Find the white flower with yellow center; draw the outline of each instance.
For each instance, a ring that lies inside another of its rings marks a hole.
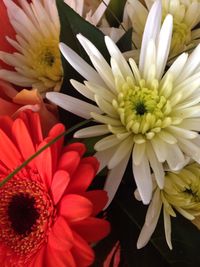
[[[170,216],[176,217],[175,211],[179,212],[183,216],[187,219],[192,221],[200,216],[200,165],[196,163],[192,163],[184,168],[178,173],[171,172],[167,172],[165,178],[165,184],[163,190],[161,190],[157,187],[155,188],[152,200],[148,208],[147,215],[146,213],[145,223],[142,229],[137,243],[137,247],[141,248],[146,245],[154,231],[156,227],[160,214],[162,207],[163,209],[164,225],[166,241],[170,249],[172,249],[171,236],[171,223]],[[139,198],[138,194],[136,192],[136,197]]]
[[[37,88],[42,92],[50,90],[57,90],[59,89],[62,77],[62,68],[60,54],[58,46],[59,42],[60,24],[55,0],[33,0],[30,4],[25,0],[19,0],[20,7],[11,0],[3,0],[6,6],[10,22],[16,32],[16,40],[13,40],[7,37],[7,41],[16,49],[16,52],[12,54],[0,51],[0,59],[9,65],[14,67],[15,71],[0,69],[0,79],[5,80],[17,85],[25,87],[33,87]]]
[[[195,27],[200,21],[200,0],[187,0],[189,1],[181,0],[162,0],[162,15],[163,21],[167,14],[171,14],[173,17],[173,30],[171,46],[170,51],[170,58],[174,57],[184,51],[194,48],[200,41],[200,29]],[[131,21],[132,26],[134,30],[133,37],[133,41],[137,48],[140,48],[142,39],[143,32],[147,17],[150,9],[154,0],[144,0],[147,6],[147,10],[138,0],[128,0],[126,5],[125,12],[128,16]]]
[[[157,0],[150,11],[145,29],[143,39],[139,63],[139,68],[132,58],[127,62],[115,44],[109,37],[105,37],[105,42],[111,57],[111,67],[93,44],[80,34],[77,37],[90,58],[95,70],[89,65],[72,50],[64,44],[60,45],[62,53],[69,62],[86,80],[83,84],[73,80],[71,82],[75,89],[96,104],[95,106],[67,95],[56,93],[47,93],[47,98],[61,107],[83,118],[93,118],[99,125],[82,129],[75,133],[76,138],[106,135],[94,145],[97,152],[96,156],[99,160],[102,168],[106,166],[110,169],[105,186],[111,201],[121,181],[131,154],[132,154],[132,168],[136,183],[142,199],[145,204],[149,203],[152,195],[152,187],[151,168],[155,175],[156,181],[161,189],[164,185],[164,178],[163,163],[167,163],[171,170],[179,170],[184,164],[186,155],[200,162],[200,150],[199,146],[200,140],[197,132],[200,128],[200,46],[189,56],[185,53],[178,58],[164,75],[164,70],[168,56],[172,31],[172,15],[167,15],[161,28],[161,2]]]

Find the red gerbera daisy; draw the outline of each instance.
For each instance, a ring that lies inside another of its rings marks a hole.
[[[107,235],[109,231],[109,223],[102,219],[93,217],[100,212],[107,202],[107,195],[103,190],[86,191],[94,177],[98,168],[98,161],[93,157],[83,157],[85,150],[85,146],[80,143],[74,143],[63,147],[63,140],[60,140],[47,149],[32,161],[0,189],[0,262],[1,266],[13,267],[76,267],[83,267],[91,265],[94,259],[94,252],[87,243],[98,241]],[[43,138],[38,114],[27,111],[21,113],[19,117],[13,121],[8,117],[0,117],[0,181],[4,178],[12,171],[31,155],[59,134],[65,130],[63,124],[56,124],[50,131],[47,137]]]

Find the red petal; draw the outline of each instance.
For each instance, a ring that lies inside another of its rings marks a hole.
[[[26,159],[35,153],[35,149],[31,137],[25,124],[22,119],[19,118],[14,121],[12,129],[15,140],[20,150],[22,155],[23,155],[24,159]]]
[[[16,147],[9,137],[0,129],[0,159],[9,169],[13,169],[15,168],[22,163],[22,159],[20,154]]]
[[[1,117],[0,118],[0,128],[4,131],[7,136],[12,136],[12,130],[13,120],[8,116],[3,116]]]
[[[75,151],[68,151],[70,152],[66,152],[62,155],[58,164],[58,169],[66,170],[70,175],[71,176],[74,172],[79,164],[80,160],[80,158],[79,154]]]
[[[75,262],[71,252],[66,248],[64,246],[62,250],[57,250],[57,248],[52,248],[49,246],[47,246],[46,256],[45,260],[45,264],[41,267],[78,267]],[[37,267],[39,266],[35,266],[33,267]]]
[[[18,117],[22,118],[22,119],[26,125],[26,126],[28,130],[30,134],[31,132],[31,136],[34,144],[38,145],[43,141],[43,137],[42,132],[40,119],[39,114],[30,110],[27,109],[20,113]]]
[[[52,177],[52,156],[50,147],[48,147],[34,159],[35,164],[38,171],[40,175],[47,187],[48,189],[51,185]],[[48,143],[46,142],[42,142],[38,147],[37,151],[43,147]]]
[[[89,242],[96,242],[102,239],[107,236],[110,232],[110,226],[109,222],[103,219],[95,218],[93,218],[89,217],[91,218],[86,218],[86,219],[79,222],[74,222],[72,226],[71,225],[72,229],[82,236],[83,238]]]
[[[55,144],[51,145],[52,155],[52,161],[53,165],[52,167],[54,173],[57,168],[58,160],[58,159],[60,156],[63,144],[64,138],[65,137],[63,137],[58,140],[57,140]],[[65,128],[63,124],[59,123],[58,122],[49,132],[48,137],[50,137],[50,139],[54,139],[55,138],[65,131]]]
[[[100,190],[95,190],[91,191],[88,191],[82,194],[84,196],[89,199],[92,203],[93,205],[93,209],[92,216],[96,216],[99,212],[103,211],[102,210],[105,206],[108,200],[108,196],[106,191]]]
[[[104,264],[103,267],[110,267],[112,262],[113,262],[112,267],[118,267],[120,263],[120,245],[118,240],[116,243],[109,254],[108,255],[105,261],[104,260]]]
[[[58,203],[62,196],[69,182],[70,178],[69,174],[66,171],[60,170],[54,174],[51,186],[51,190],[55,206]]]
[[[45,248],[46,248],[44,245],[36,255],[34,255],[34,257],[30,264],[29,263],[28,267],[37,267],[35,266],[40,267],[44,267],[45,265],[45,258],[44,256],[45,252]]]
[[[64,152],[70,151],[74,150],[72,151],[77,151],[79,153],[80,157],[82,157],[86,150],[86,148],[84,144],[83,143],[75,142],[77,143],[73,143],[68,145],[64,148]]]
[[[75,238],[74,242],[74,246],[71,251],[72,251],[72,253],[76,262],[76,266],[79,267],[84,267],[89,266],[93,263],[94,259],[94,253],[92,249],[90,247],[87,242],[74,232],[73,233],[73,234]]]
[[[93,205],[92,204],[89,200],[84,197],[77,195],[70,194],[65,196],[64,196],[62,200],[61,199],[60,207],[59,212],[60,210],[60,215],[64,216],[70,223],[73,222],[85,219],[91,215],[93,209]]]
[[[70,249],[73,245],[74,240],[71,229],[70,228],[66,220],[66,219],[61,216],[59,216],[52,228],[52,230],[49,235],[48,242],[48,246],[49,246],[54,249],[62,251],[68,249]]]
[[[82,159],[82,163],[87,163],[92,165],[95,171],[96,174],[99,168],[99,164],[98,160],[94,157],[90,156],[92,157],[87,157]]]
[[[88,187],[91,183],[94,177],[95,173],[95,171],[92,165],[90,164],[80,163],[80,164],[75,172],[72,177],[69,185],[67,189],[67,192],[72,193],[84,193]]]

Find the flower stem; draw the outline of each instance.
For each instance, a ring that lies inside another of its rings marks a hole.
[[[82,126],[85,126],[83,125],[87,124],[92,121],[92,119],[88,119],[75,125],[68,130],[69,131],[64,131],[64,132],[57,136],[53,139],[47,144],[40,149],[34,154],[32,155],[18,167],[5,178],[0,182],[0,187],[1,187],[6,183],[15,175],[22,169],[31,161],[40,154],[46,149],[52,145],[56,142],[61,138],[70,134]]]

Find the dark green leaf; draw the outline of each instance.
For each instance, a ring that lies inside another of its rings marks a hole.
[[[126,32],[125,33],[119,40],[118,39],[117,45],[121,51],[121,52],[125,52],[131,50],[132,48],[132,28],[131,28]]]

